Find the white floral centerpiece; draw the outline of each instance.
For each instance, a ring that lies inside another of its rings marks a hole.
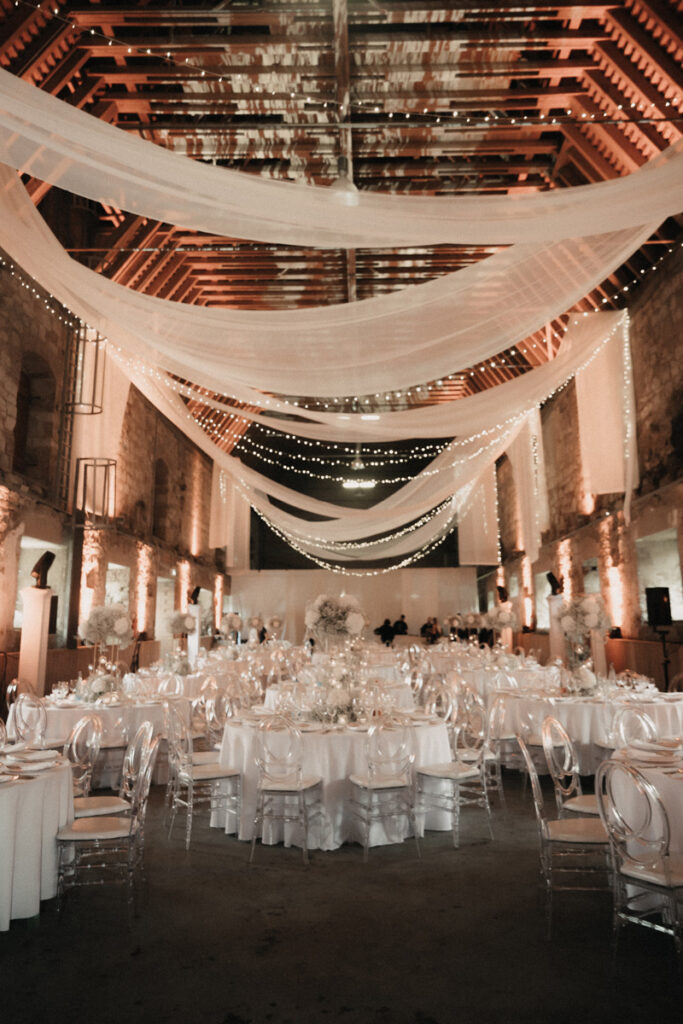
[[[514,631],[519,630],[519,622],[510,602],[505,602],[495,606],[489,611],[488,616],[489,628],[500,631],[508,628]]]
[[[194,616],[187,612],[177,611],[169,618],[169,627],[172,634],[175,635],[185,636],[189,634],[193,634],[196,630],[197,626]]]
[[[112,605],[93,608],[88,617],[79,627],[79,635],[85,642],[96,646],[101,645],[126,646],[131,643],[133,636],[130,619],[126,608],[118,603]]]
[[[469,631],[479,630],[482,626],[482,615],[477,612],[468,612],[463,615],[462,619],[464,628]]]
[[[267,630],[268,634],[271,639],[279,639],[283,625],[283,621],[281,617],[277,615],[274,615],[269,618],[267,622]]]
[[[360,636],[366,624],[366,618],[357,599],[352,596],[337,597],[321,594],[306,608],[305,618],[306,629],[321,641],[332,640],[342,641]]]
[[[237,634],[241,632],[243,623],[240,615],[236,612],[228,612],[221,618],[220,628],[220,632],[232,640],[237,639]]]
[[[582,643],[592,630],[596,630],[602,634],[606,633],[611,627],[611,621],[605,609],[602,597],[596,594],[582,594],[562,603],[557,612],[559,623],[565,637],[571,643]]]

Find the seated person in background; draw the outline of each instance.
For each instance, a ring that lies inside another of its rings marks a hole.
[[[393,623],[393,628],[394,635],[405,635],[408,633],[408,629],[404,614],[401,614],[400,618]]]
[[[442,634],[437,618],[433,617],[428,620],[428,629],[425,635],[426,640],[428,644],[435,644]]]
[[[374,631],[375,634],[380,636],[381,640],[385,645],[390,646],[393,641],[394,634],[394,630],[388,618],[386,618],[381,626],[376,628]]]

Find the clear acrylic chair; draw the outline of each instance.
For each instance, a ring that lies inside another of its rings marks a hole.
[[[641,708],[625,705],[615,712],[613,724],[614,735],[616,740],[616,749],[621,749],[630,745],[633,740],[652,741],[657,740],[657,729],[651,717]]]
[[[142,876],[144,844],[144,829],[151,778],[159,744],[158,736],[143,748],[141,762],[132,794],[130,815],[126,817],[120,815],[76,818],[72,823],[61,828],[57,833],[58,861],[58,910],[61,911],[65,894],[68,890],[80,886],[112,884],[124,884],[127,888],[129,918],[134,911],[136,887]]]
[[[255,761],[258,773],[256,809],[254,818],[250,854],[250,863],[254,858],[256,841],[260,833],[263,842],[263,833],[266,823],[281,823],[284,827],[295,824],[300,828],[304,864],[308,862],[308,832],[311,821],[315,818],[322,823],[322,780],[319,776],[305,775],[303,769],[303,747],[301,734],[291,719],[283,715],[274,715],[263,719],[258,726],[259,751]]]
[[[121,778],[118,795],[107,794],[78,797],[74,798],[74,814],[76,818],[130,813],[133,794],[141,768],[145,761],[146,754],[153,741],[153,724],[146,720],[139,727],[124,753]]]
[[[159,682],[157,690],[160,695],[166,697],[179,697],[183,695],[183,683],[182,679],[178,674],[171,673],[162,676]]]
[[[493,838],[490,807],[484,765],[485,743],[487,728],[487,714],[485,704],[477,694],[468,689],[463,695],[460,706],[456,749],[454,760],[444,763],[418,766],[416,771],[417,805],[424,812],[433,809],[444,810],[451,815],[453,844],[457,849],[460,844],[460,815],[462,807],[475,806],[485,810],[489,835]]]
[[[20,693],[14,704],[14,724],[18,740],[31,745],[44,746],[47,727],[47,711],[43,700],[30,694]]]
[[[595,815],[600,814],[595,794],[583,794],[578,761],[572,741],[562,724],[551,716],[546,716],[542,726],[543,747],[548,769],[551,776],[559,815],[563,816],[566,812]]]
[[[194,814],[198,806],[208,807],[210,814],[220,811],[234,814],[237,828],[241,809],[241,774],[237,769],[222,766],[216,762],[205,764],[193,764],[192,736],[185,722],[173,704],[167,705],[166,720],[168,750],[170,818],[168,836],[170,840],[178,809],[184,809],[186,813],[186,825],[185,846],[187,851],[190,847]]]
[[[596,776],[596,786],[601,818],[609,836],[613,859],[613,951],[616,955],[619,933],[624,925],[633,924],[671,936],[679,958],[683,952],[683,854],[670,852],[670,826],[667,812],[655,785],[628,762],[616,758],[602,763]]]
[[[457,735],[459,708],[459,702],[458,695],[443,682],[437,682],[431,681],[423,692],[423,705],[425,712],[442,720],[447,727],[451,749],[455,750],[457,742]]]
[[[353,815],[360,825],[363,838],[363,858],[367,863],[372,824],[379,823],[385,827],[392,824],[404,831],[406,822],[412,829],[419,857],[420,849],[416,818],[413,737],[411,724],[399,715],[373,724],[369,730],[365,746],[366,772],[350,774],[349,780],[353,788],[350,804]]]
[[[523,739],[518,735],[518,742],[526,764],[532,792],[540,844],[540,881],[544,896],[547,938],[551,939],[552,929],[553,897],[554,892],[593,892],[608,890],[609,842],[607,832],[601,820],[593,816],[550,819],[546,816],[543,796],[537,771],[530,753]]]
[[[487,722],[487,731],[484,754],[484,768],[487,790],[496,792],[502,807],[505,807],[505,795],[503,782],[502,767],[526,770],[516,740],[516,736],[506,725],[508,698],[499,694],[493,698],[489,708]]]
[[[101,717],[94,713],[88,713],[80,718],[75,724],[63,748],[63,756],[71,762],[74,798],[85,797],[89,796],[92,782],[93,770],[99,754],[103,733],[103,725]]]
[[[2,749],[6,746],[7,742],[7,732],[5,722],[1,717],[0,719],[0,749]]]

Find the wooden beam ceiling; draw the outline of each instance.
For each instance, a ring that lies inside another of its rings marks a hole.
[[[565,187],[625,175],[679,139],[683,130],[681,0],[563,3],[470,0],[456,5],[420,0],[244,0],[207,9],[203,2],[159,3],[85,2],[48,5],[26,0],[0,0],[0,65],[66,101],[152,142],[194,158],[268,177],[327,185],[346,174],[359,189],[428,195],[505,194]],[[324,252],[201,235],[104,207],[83,211],[79,230],[64,238],[64,205],[43,182],[28,182],[34,200],[76,258],[125,285],[175,301],[249,309],[281,309],[346,302],[382,294],[449,273],[492,254],[496,247],[446,246],[386,251]],[[551,327],[478,367],[454,367],[452,376],[423,397],[401,398],[403,403],[444,401],[497,384],[553,356],[563,326],[561,317]],[[608,308],[623,302],[623,289],[648,271],[666,244],[681,236],[681,222],[670,219],[654,239],[580,304],[580,308]],[[392,395],[382,400],[388,408],[401,406]]]

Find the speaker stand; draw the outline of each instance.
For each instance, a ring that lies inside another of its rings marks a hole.
[[[655,631],[659,637],[662,645],[662,663],[664,678],[664,685],[665,692],[668,692],[669,682],[668,670],[670,663],[666,646],[667,636],[667,629],[656,629]]]

